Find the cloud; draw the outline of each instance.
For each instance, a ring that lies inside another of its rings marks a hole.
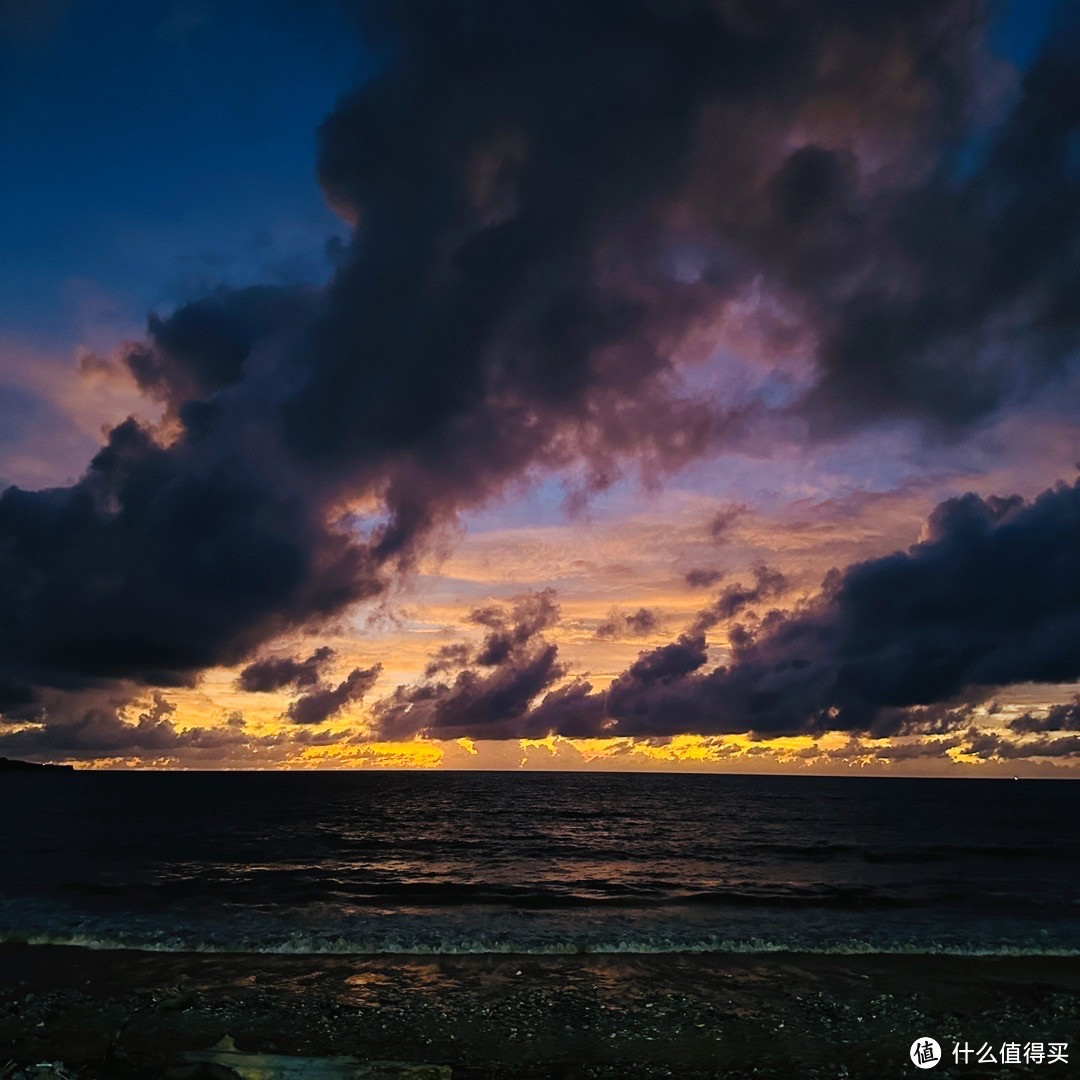
[[[725,575],[725,571],[717,569],[705,568],[693,568],[685,573],[685,582],[692,588],[708,588],[722,580]]]
[[[962,743],[962,736],[953,735],[942,738],[927,738],[873,747],[860,746],[853,756],[869,751],[877,758],[895,762],[917,760],[927,758],[939,758]]]
[[[472,622],[490,627],[490,631],[474,658],[474,662],[481,667],[498,667],[544,630],[554,625],[560,615],[553,588],[548,589],[525,595],[517,599],[509,611],[495,605],[473,611],[470,617]]]
[[[164,402],[174,412],[210,401],[216,394],[241,381],[255,348],[306,314],[314,298],[302,290],[270,286],[255,286],[235,291],[222,287],[208,296],[182,306],[168,318],[150,315],[147,342],[131,346],[120,358],[140,388],[151,397]]]
[[[335,656],[334,649],[323,645],[303,661],[292,658],[269,658],[252,663],[242,670],[237,681],[238,687],[244,691],[263,693],[277,691],[289,686],[306,687],[317,684],[320,680],[324,666],[331,662]]]
[[[187,753],[218,755],[237,750],[249,751],[258,747],[276,747],[284,741],[280,735],[257,736],[245,731],[242,719],[236,723],[237,713],[230,716],[224,726],[177,729],[172,721],[177,707],[160,693],[154,693],[150,703],[133,722],[126,719],[117,703],[106,699],[94,700],[95,695],[84,695],[81,702],[68,701],[52,715],[50,724],[39,723],[8,731],[0,730],[0,752],[47,758],[86,758],[138,755],[169,755]]]
[[[1080,696],[1072,702],[1051,707],[1043,717],[1027,713],[1011,721],[1008,725],[1011,731],[1021,734],[1026,734],[1042,732],[1080,731]]]
[[[382,664],[377,664],[367,669],[355,668],[338,686],[320,688],[306,693],[290,704],[286,712],[287,718],[295,724],[312,725],[321,723],[340,712],[349,705],[361,701],[374,685],[382,671]]]
[[[163,446],[150,431],[130,419],[114,429],[79,484],[29,493],[12,487],[0,495],[0,681],[18,694],[33,696],[33,688],[76,689],[112,681],[163,686],[190,684],[203,668],[242,661],[262,642],[286,630],[315,622],[382,589],[371,553],[328,518],[323,500],[282,483],[280,475],[230,451],[231,429],[184,434],[177,442]]]
[[[1080,677],[1080,580],[1074,553],[1080,540],[1080,485],[1049,490],[1033,501],[965,496],[940,504],[931,515],[924,540],[907,551],[860,563],[829,579],[817,605],[784,618],[736,649],[729,667],[718,669],[676,693],[683,708],[695,703],[707,728],[775,733],[828,730],[866,730],[885,735],[906,723],[933,723],[933,718],[910,713],[911,707],[946,704],[987,687],[1034,681],[1066,682]]]
[[[407,688],[401,687],[376,705],[374,710],[382,737],[393,738],[421,732],[432,738],[518,738],[520,729],[515,722],[526,716],[529,706],[539,693],[549,687],[564,674],[565,668],[557,662],[558,647],[551,642],[507,659],[490,671],[482,674],[473,669],[462,671],[453,682]]]
[[[723,544],[729,542],[729,535],[735,522],[747,512],[747,506],[740,504],[732,504],[716,512],[709,524],[708,531],[710,537],[715,544]]]
[[[321,646],[304,660],[289,658],[268,658],[254,662],[243,669],[237,681],[238,688],[248,692],[262,693],[277,692],[290,687],[305,691],[287,707],[285,717],[296,725],[317,725],[339,713],[349,705],[361,702],[377,681],[383,665],[377,664],[367,669],[355,668],[336,687],[325,683],[325,670],[337,654],[328,646]]]
[[[1036,757],[1055,758],[1070,758],[1080,756],[1080,735],[1071,735],[1054,738],[1041,737],[1028,740],[1011,740],[990,732],[982,732],[973,729],[968,732],[960,749],[963,753],[985,759],[1012,760]]]
[[[732,619],[751,605],[776,596],[783,592],[788,583],[784,574],[763,564],[758,564],[753,568],[754,584],[748,587],[738,583],[728,586],[709,607],[699,613],[694,622],[694,630],[704,632],[722,622]]]
[[[445,739],[518,737],[515,726],[540,692],[554,685],[567,671],[558,659],[558,646],[546,640],[543,633],[558,620],[559,610],[553,589],[519,596],[510,606],[494,604],[472,612],[472,620],[491,629],[472,659],[472,665],[459,672],[452,682],[428,681],[410,687],[401,686],[374,706],[373,712],[380,738],[395,739],[422,732],[428,737]],[[429,676],[444,669],[437,661],[428,667]]]
[[[471,656],[472,650],[467,643],[450,643],[439,648],[433,655],[424,670],[425,677],[429,678],[441,672],[465,665]]]
[[[660,627],[660,620],[653,610],[640,606],[636,611],[628,613],[614,609],[597,628],[596,633],[597,638],[644,637],[653,633]]]
[[[674,642],[640,654],[637,660],[628,670],[623,677],[626,683],[638,686],[672,683],[700,669],[708,660],[704,635],[698,631],[682,635]],[[620,687],[615,690],[616,696],[622,691]]]
[[[828,425],[869,415],[921,416],[945,427],[961,427],[1023,397],[1074,362],[1077,339],[1076,273],[1080,218],[1077,201],[1080,173],[1069,162],[1069,145],[1080,111],[1077,13],[1060,4],[1057,22],[1040,57],[1023,76],[1015,106],[994,134],[984,161],[966,181],[958,183],[954,169],[964,143],[947,145],[924,182],[861,200],[857,172],[846,153],[812,147],[796,152],[776,179],[778,207],[787,199],[806,240],[802,258],[785,259],[779,269],[819,311],[821,379],[804,404]],[[855,288],[843,289],[840,277],[860,266],[868,271]]]

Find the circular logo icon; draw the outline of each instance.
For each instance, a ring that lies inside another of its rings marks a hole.
[[[935,1067],[941,1060],[941,1048],[937,1041],[929,1037],[920,1037],[913,1042],[910,1049],[910,1059],[916,1067],[922,1069],[929,1069]]]

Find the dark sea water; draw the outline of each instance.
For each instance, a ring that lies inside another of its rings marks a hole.
[[[804,950],[830,952],[1080,953],[1080,784],[1069,782],[664,775],[449,773],[100,773],[0,775],[0,941],[156,949],[261,952],[627,952]]]

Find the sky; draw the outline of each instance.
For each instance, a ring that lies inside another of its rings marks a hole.
[[[0,0],[0,743],[2,755],[109,768],[380,768],[668,770],[1067,778],[1080,761],[1080,19],[1065,1],[641,0],[307,2]]]

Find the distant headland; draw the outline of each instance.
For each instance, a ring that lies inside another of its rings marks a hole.
[[[74,771],[74,767],[70,765],[60,765],[30,762],[0,757],[0,771],[24,771],[55,770]]]

